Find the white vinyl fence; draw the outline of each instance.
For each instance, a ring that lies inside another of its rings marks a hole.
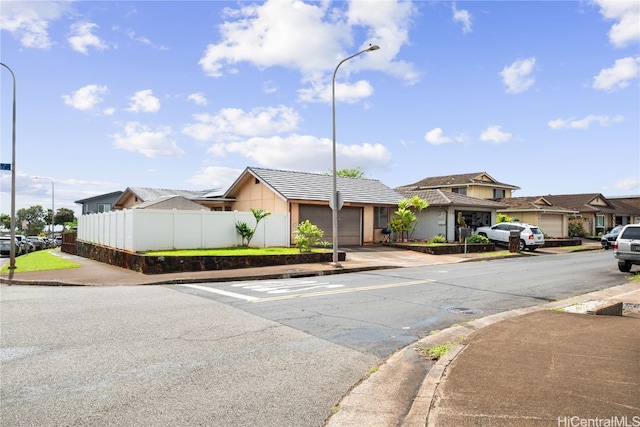
[[[103,213],[83,215],[78,219],[77,239],[84,242],[136,252],[156,250],[215,248],[242,246],[242,238],[237,232],[235,226],[237,222],[246,222],[251,229],[255,228],[256,222],[252,212],[235,212],[176,210],[128,209]],[[261,220],[250,243],[252,247],[290,247],[289,213],[274,213]]]

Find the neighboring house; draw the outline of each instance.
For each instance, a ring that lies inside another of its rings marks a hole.
[[[115,203],[120,197],[124,193],[121,191],[117,191],[109,193],[100,195],[79,200],[73,202],[82,206],[82,215],[86,214],[108,212],[112,210]]]
[[[113,209],[119,210],[132,208],[140,204],[158,199],[162,197],[176,196],[180,196],[185,199],[198,202],[215,199],[216,190],[204,190],[198,191],[182,190],[162,189],[142,187],[128,187],[113,204]],[[215,204],[220,204],[217,200]],[[206,206],[203,202],[201,204]]]
[[[289,213],[291,223],[292,243],[295,238],[294,234],[299,223],[308,220],[319,227],[324,233],[322,240],[332,242],[332,211],[328,203],[332,196],[332,175],[319,174],[248,167],[221,197],[225,204],[230,200],[235,200],[231,204],[233,210],[244,211],[261,208],[273,213]],[[402,196],[377,180],[342,177],[338,176],[337,181],[337,188],[344,202],[342,209],[338,213],[338,241],[340,245],[366,245],[382,241],[383,237],[381,231],[388,226],[390,218]]]
[[[615,224],[623,225],[632,224],[640,224],[640,195],[636,196],[617,196],[608,198],[610,202],[616,207],[615,219]]]
[[[416,228],[410,237],[417,240],[426,240],[438,235],[443,235],[449,241],[456,241],[458,236],[457,218],[460,211],[463,215],[467,226],[474,230],[478,227],[495,224],[497,211],[505,209],[507,205],[503,203],[490,200],[475,198],[437,189],[418,190],[402,187],[397,189],[405,198],[411,198],[417,196],[427,201],[430,205],[419,214],[418,221]]]
[[[155,199],[149,200],[136,205],[131,209],[166,209],[189,210],[210,210],[201,204],[197,203],[182,196],[174,195],[167,196],[161,196]]]
[[[588,235],[597,235],[613,228],[616,224],[616,215],[618,212],[614,204],[600,193],[589,193],[587,194],[549,195],[544,196],[544,199],[555,206],[562,206],[578,212],[573,217],[584,219],[584,228]]]
[[[547,196],[536,196],[532,197],[515,197],[496,200],[508,206],[506,209],[501,209],[497,212],[506,215],[521,222],[538,226],[546,236],[550,237],[561,238],[568,237],[569,222],[569,218],[579,214],[577,210],[555,205],[549,201]]]
[[[499,182],[485,172],[472,173],[431,177],[425,178],[415,183],[406,185],[396,188],[397,191],[412,190],[440,190],[444,192],[451,192],[479,199],[490,199],[511,198],[514,190],[518,190],[521,188],[514,185]]]

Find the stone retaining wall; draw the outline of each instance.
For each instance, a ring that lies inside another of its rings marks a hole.
[[[582,245],[582,240],[578,238],[572,238],[568,239],[545,239],[545,243],[542,247],[555,247],[574,246],[578,246]]]
[[[310,263],[333,262],[333,252],[319,253],[304,253],[284,255],[244,256],[152,256],[122,251],[117,249],[76,241],[76,255],[146,274],[156,274],[182,272],[204,271],[233,269]],[[343,252],[338,252],[339,261],[345,261],[347,255]]]
[[[415,245],[399,243],[394,243],[393,246],[404,249],[406,249],[428,254],[437,255],[442,255],[461,254],[465,253],[465,244],[440,244],[427,246],[425,245]],[[491,252],[495,250],[495,243],[482,244],[470,243],[466,245],[466,253],[470,253]]]

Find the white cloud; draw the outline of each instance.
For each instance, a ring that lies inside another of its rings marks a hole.
[[[256,108],[248,112],[238,109],[231,108],[223,109],[217,115],[205,114],[198,114],[193,117],[198,122],[186,125],[183,129],[183,133],[201,141],[221,141],[243,137],[260,136],[293,131],[297,128],[300,118],[296,110],[283,106],[276,107]]]
[[[332,74],[339,61],[372,43],[380,45],[380,51],[363,54],[340,67],[341,77],[355,70],[369,69],[382,71],[403,79],[408,83],[416,83],[418,75],[412,64],[394,60],[401,47],[408,42],[408,30],[415,11],[412,3],[391,1],[379,2],[373,8],[369,2],[350,2],[346,12],[340,2],[333,6],[329,2],[306,3],[294,0],[269,0],[263,3],[244,6],[237,9],[225,8],[227,21],[218,27],[222,40],[218,43],[208,45],[199,63],[206,74],[217,78],[226,73],[237,72],[236,64],[246,62],[260,68],[275,66],[289,67],[300,71],[302,81],[310,85],[311,89],[302,92],[306,100],[327,101],[326,89],[330,84]],[[362,31],[370,36],[362,45],[353,45],[352,34]],[[310,37],[292,37],[291,34],[308,34]]]
[[[593,88],[597,90],[612,91],[622,89],[628,86],[630,80],[638,78],[640,74],[640,56],[634,57],[626,57],[615,61],[613,67],[601,70],[599,74],[594,77]]]
[[[480,136],[480,140],[486,142],[499,143],[503,143],[512,140],[512,135],[509,133],[503,131],[501,126],[496,125],[492,125],[482,132]]]
[[[332,140],[308,135],[299,135],[293,134],[285,137],[275,136],[267,138],[257,137],[242,141],[216,145],[210,150],[213,154],[222,155],[229,153],[238,154],[253,161],[265,167],[323,172],[331,169],[332,147]],[[337,144],[336,150],[340,168],[359,166],[366,170],[381,169],[390,163],[391,154],[383,144],[377,144],[365,143],[361,144],[347,145]]]
[[[336,102],[356,103],[359,101],[372,95],[373,89],[369,82],[362,80],[351,83],[342,83],[336,82],[335,87],[335,96]],[[300,89],[298,92],[301,100],[307,102],[321,101],[326,102],[332,102],[332,83],[326,86],[318,85],[313,85],[309,88],[305,89]]]
[[[193,185],[203,188],[220,189],[222,193],[227,190],[239,176],[242,173],[243,169],[239,169],[217,166],[204,166],[193,175],[187,182]]]
[[[70,7],[71,2],[65,1],[56,2],[50,1],[40,1],[36,2],[24,1],[2,1],[1,5],[2,13],[0,13],[0,29],[9,31],[15,37],[19,39],[22,47],[33,48],[46,49],[51,47],[52,43],[49,37],[48,30],[50,22],[57,20],[62,17]]]
[[[461,9],[463,10],[458,10],[455,3],[452,4],[453,17],[454,21],[462,23],[463,27],[463,33],[469,33],[472,31],[471,14],[467,10]]]
[[[188,100],[193,102],[195,105],[202,106],[206,106],[207,104],[207,100],[203,93],[192,93],[194,94],[190,94],[187,98]]]
[[[441,128],[435,128],[425,134],[425,140],[430,143],[434,145],[438,145],[448,143],[453,141],[453,139],[449,137],[444,137],[443,132]]]
[[[90,111],[95,109],[97,105],[103,102],[103,97],[101,96],[108,92],[107,86],[101,86],[92,84],[83,87],[67,95],[62,95],[62,98],[66,104],[82,111]]]
[[[144,112],[153,113],[159,111],[160,107],[160,103],[159,99],[153,96],[152,90],[148,89],[144,90],[138,91],[130,98],[130,104],[126,111],[135,112]]]
[[[92,31],[99,28],[97,24],[86,22],[79,22],[73,24],[70,26],[71,36],[69,36],[68,41],[72,48],[76,51],[84,54],[88,54],[88,48],[92,47],[98,50],[104,50],[109,48],[105,43],[101,41],[99,37],[93,34]]]
[[[613,188],[617,190],[627,190],[632,191],[637,193],[640,189],[640,177],[636,176],[632,176],[619,180],[614,183]]]
[[[149,126],[143,125],[138,122],[128,122],[125,126],[122,134],[118,133],[111,135],[113,143],[116,148],[139,153],[147,157],[152,158],[158,156],[173,156],[182,157],[184,152],[171,137],[172,130],[168,127],[162,126],[153,131]]]
[[[534,84],[535,80],[532,74],[536,61],[536,57],[532,57],[522,60],[518,60],[506,67],[499,73],[502,77],[507,93],[516,94],[524,92],[530,88]]]
[[[594,0],[601,8],[600,12],[605,19],[618,21],[611,27],[609,34],[609,39],[612,45],[618,48],[621,48],[633,43],[637,43],[640,39],[640,3],[636,0]]]
[[[624,117],[619,115],[611,118],[605,115],[589,115],[581,119],[576,119],[572,118],[568,119],[558,119],[549,121],[548,126],[554,130],[565,129],[588,129],[592,123],[597,123],[601,126],[605,127],[610,125],[612,123],[619,123],[624,121]]]

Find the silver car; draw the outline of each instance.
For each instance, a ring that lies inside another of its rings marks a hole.
[[[621,272],[630,272],[632,265],[640,265],[640,224],[629,224],[624,227],[618,236],[613,246],[614,252],[614,256],[618,261],[618,267]]]

